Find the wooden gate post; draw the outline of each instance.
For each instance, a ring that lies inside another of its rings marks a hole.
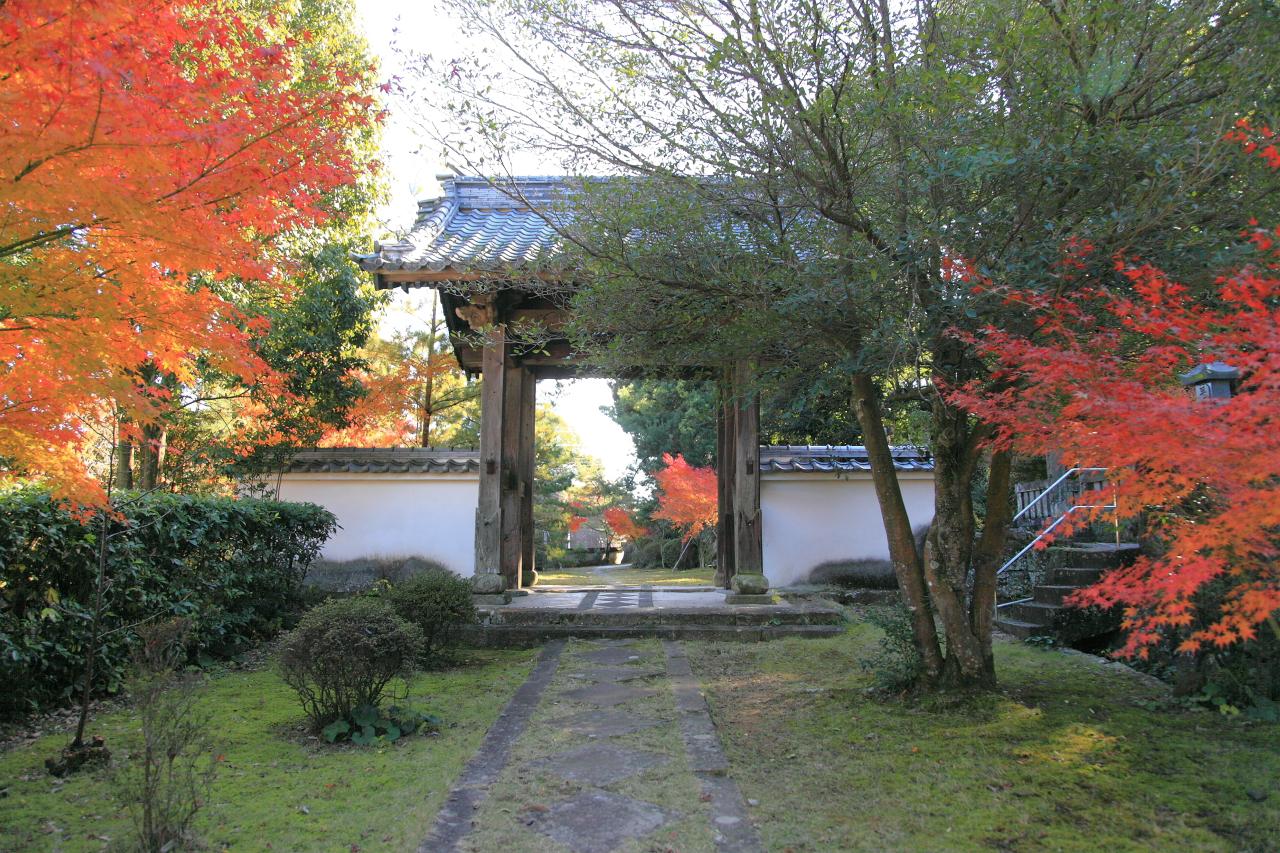
[[[501,495],[500,499],[501,529],[499,561],[501,573],[507,590],[520,589],[523,546],[521,539],[522,469],[521,439],[522,435],[522,408],[527,371],[508,355],[504,373],[503,402],[501,430]]]
[[[717,415],[717,453],[716,458],[718,511],[717,526],[717,565],[714,581],[719,586],[729,588],[734,572],[735,529],[733,503],[735,490],[736,452],[734,446],[736,426],[731,373],[725,370],[718,384]]]
[[[523,391],[520,409],[520,436],[519,445],[521,492],[520,509],[521,565],[521,586],[531,586],[536,579],[535,568],[535,536],[533,506],[536,458],[535,453],[536,395],[536,378],[532,372],[526,369],[522,384]]]
[[[474,575],[472,581],[474,592],[481,595],[501,595],[507,587],[501,571],[501,489],[504,386],[506,377],[507,350],[504,329],[500,326],[494,326],[484,347],[482,357],[482,371],[483,383],[481,401],[479,496],[476,514]]]
[[[752,387],[753,369],[747,361],[739,361],[735,364],[733,385],[735,470],[733,504],[734,516],[734,575],[763,575],[762,536],[762,523],[760,505],[759,436],[759,396]]]

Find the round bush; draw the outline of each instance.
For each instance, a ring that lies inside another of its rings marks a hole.
[[[297,692],[314,729],[318,731],[331,722],[350,717],[355,708],[378,705],[389,683],[396,677],[410,673],[423,645],[422,632],[417,626],[402,619],[388,602],[375,598],[334,599],[309,611],[284,639],[279,667],[284,681]]]
[[[423,636],[422,660],[427,664],[444,655],[458,644],[463,627],[476,622],[477,612],[473,603],[471,583],[444,568],[429,568],[393,586],[386,596],[400,617],[419,628]]]

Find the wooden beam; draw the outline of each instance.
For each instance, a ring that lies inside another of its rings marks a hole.
[[[494,329],[483,351],[483,382],[481,402],[480,453],[480,476],[475,535],[475,573],[478,591],[490,591],[484,584],[483,576],[501,576],[501,471],[504,388],[506,373],[506,356],[505,335],[499,326]]]
[[[734,419],[735,469],[734,498],[734,568],[736,574],[763,574],[762,537],[762,522],[760,508],[759,433],[759,407],[758,396],[752,386],[753,372],[751,365],[745,361],[738,361],[734,367]]]
[[[520,428],[519,447],[521,490],[520,501],[521,573],[522,586],[532,582],[535,568],[535,536],[533,506],[536,460],[535,449],[536,377],[526,369],[522,384],[523,391],[520,409]]]
[[[511,322],[518,323],[522,321],[539,323],[548,328],[555,329],[563,327],[570,319],[570,313],[564,309],[558,308],[539,308],[517,307],[507,313]]]
[[[521,412],[524,390],[525,369],[512,359],[509,352],[505,363],[501,428],[501,482],[500,509],[501,519],[500,566],[507,590],[520,588],[522,547],[521,536],[521,468],[520,445],[522,421]]]
[[[718,586],[729,588],[734,572],[734,549],[735,545],[733,501],[735,488],[735,475],[736,452],[734,448],[735,427],[731,380],[727,370],[718,383],[717,410],[717,454],[716,458],[718,515],[717,522],[717,566],[714,580]]]

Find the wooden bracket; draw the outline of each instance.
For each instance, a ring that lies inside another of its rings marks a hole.
[[[458,306],[454,313],[474,330],[494,325],[497,317],[495,294],[476,294],[471,300],[469,304]]]

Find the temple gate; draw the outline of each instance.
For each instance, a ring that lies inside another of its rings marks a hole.
[[[374,274],[378,289],[428,287],[438,289],[456,358],[467,373],[483,377],[479,497],[475,527],[475,593],[496,596],[522,587],[531,576],[534,560],[533,496],[535,383],[540,379],[594,375],[563,333],[568,318],[563,297],[571,291],[573,271],[556,264],[561,252],[561,239],[540,211],[563,199],[564,181],[558,178],[515,178],[498,190],[486,178],[440,175],[443,196],[420,203],[416,222],[404,241],[376,245],[373,253],[356,257],[361,268]],[[706,365],[704,375],[717,377],[721,391],[717,421],[718,525],[717,581],[728,588],[735,574],[762,575],[762,523],[760,510],[759,405],[751,386],[752,365],[742,362],[731,365]]]

